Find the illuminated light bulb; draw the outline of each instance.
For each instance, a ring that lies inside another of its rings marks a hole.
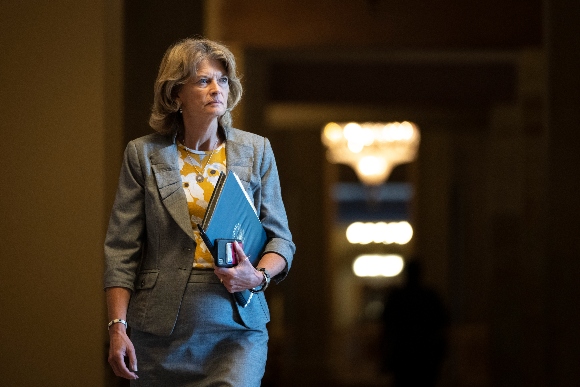
[[[356,222],[351,224],[347,227],[346,234],[347,240],[352,244],[357,243],[360,238],[359,236],[361,232],[360,230],[363,228],[363,223],[359,222]]]
[[[378,243],[384,243],[385,237],[388,234],[389,224],[385,222],[379,222],[375,224],[370,223],[372,230],[371,232],[373,236],[373,242]]]
[[[360,125],[356,123],[349,123],[345,125],[343,130],[344,136],[348,141],[355,139],[358,137],[360,137],[361,131],[362,130]]]
[[[412,239],[413,233],[413,229],[411,225],[407,222],[403,221],[404,222],[399,222],[398,227],[398,238],[397,243],[402,245],[407,243]]]
[[[348,226],[346,232],[346,237],[350,244],[362,244],[377,243],[392,244],[394,243],[402,245],[409,243],[413,235],[413,229],[411,225],[405,221],[399,222],[380,222],[374,223],[370,222],[366,223],[360,222],[355,222]]]
[[[387,255],[361,255],[357,257],[353,263],[353,271],[356,276],[361,277],[392,277],[396,276],[402,272],[404,265],[404,261],[402,257],[398,255],[389,254]]]
[[[398,232],[397,223],[390,223],[388,227],[388,231],[386,235],[385,242],[385,243],[390,244],[396,243],[397,242],[397,238]]]
[[[382,158],[375,156],[365,156],[360,159],[357,165],[358,166],[358,170],[361,175],[368,176],[375,176],[383,174],[387,166],[386,164],[386,160]]]
[[[349,140],[347,144],[348,149],[353,153],[359,153],[363,150],[364,146],[365,146],[363,142],[362,142],[358,139],[352,139],[354,140]]]
[[[330,123],[325,126],[323,133],[323,137],[322,137],[324,144],[331,144],[340,142],[343,138],[343,130],[341,126],[335,123]]]
[[[360,135],[361,141],[364,145],[364,146],[368,146],[372,145],[375,140],[375,131],[373,128],[369,127],[365,127],[361,129],[361,131]]]

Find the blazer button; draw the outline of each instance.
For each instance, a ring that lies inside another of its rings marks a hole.
[[[144,279],[143,281],[142,279],[140,286],[142,289],[144,287],[145,283]]]

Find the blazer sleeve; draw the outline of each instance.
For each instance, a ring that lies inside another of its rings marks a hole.
[[[292,263],[295,250],[295,245],[292,241],[292,237],[289,227],[286,213],[282,198],[279,177],[274,155],[269,139],[265,138],[263,144],[264,148],[262,153],[263,158],[260,164],[261,188],[261,195],[260,218],[268,236],[268,241],[264,253],[273,252],[282,256],[286,261],[286,267],[281,273],[274,277],[275,282],[281,282],[287,275]]]
[[[123,287],[134,291],[134,282],[141,258],[145,235],[144,183],[144,179],[140,165],[137,149],[134,142],[130,142],[125,149],[116,196],[110,218],[104,246],[105,260],[104,287]]]

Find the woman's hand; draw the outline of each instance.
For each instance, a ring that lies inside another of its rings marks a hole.
[[[108,361],[116,375],[128,379],[138,379],[137,373],[137,361],[134,347],[131,341],[127,335],[125,325],[118,323],[111,326],[109,330],[110,339],[110,343]],[[128,368],[125,362],[125,357],[128,358],[130,368]]]
[[[257,270],[253,266],[244,252],[241,246],[236,242],[234,242],[234,246],[238,260],[237,266],[230,268],[224,268],[216,267],[214,270],[215,273],[230,293],[237,292],[257,287],[263,282],[263,275]]]

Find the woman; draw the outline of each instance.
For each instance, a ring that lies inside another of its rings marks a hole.
[[[155,93],[150,124],[157,132],[130,142],[125,151],[116,197],[105,242],[105,282],[110,340],[109,362],[117,376],[132,379],[132,384],[146,386],[168,385],[175,386],[259,386],[265,369],[267,350],[269,310],[263,293],[271,277],[278,282],[288,274],[295,250],[282,201],[276,164],[269,140],[231,127],[231,111],[240,100],[242,92],[232,53],[222,45],[205,39],[186,39],[169,48],[163,58],[155,85]],[[240,245],[235,247],[240,262],[233,268],[217,268],[196,227],[203,217],[219,174],[232,169],[240,178],[253,202],[268,236],[266,247],[256,267],[251,264]],[[249,305],[240,307],[231,294],[246,289],[256,292]],[[126,334],[127,325],[131,326],[131,338]]]

